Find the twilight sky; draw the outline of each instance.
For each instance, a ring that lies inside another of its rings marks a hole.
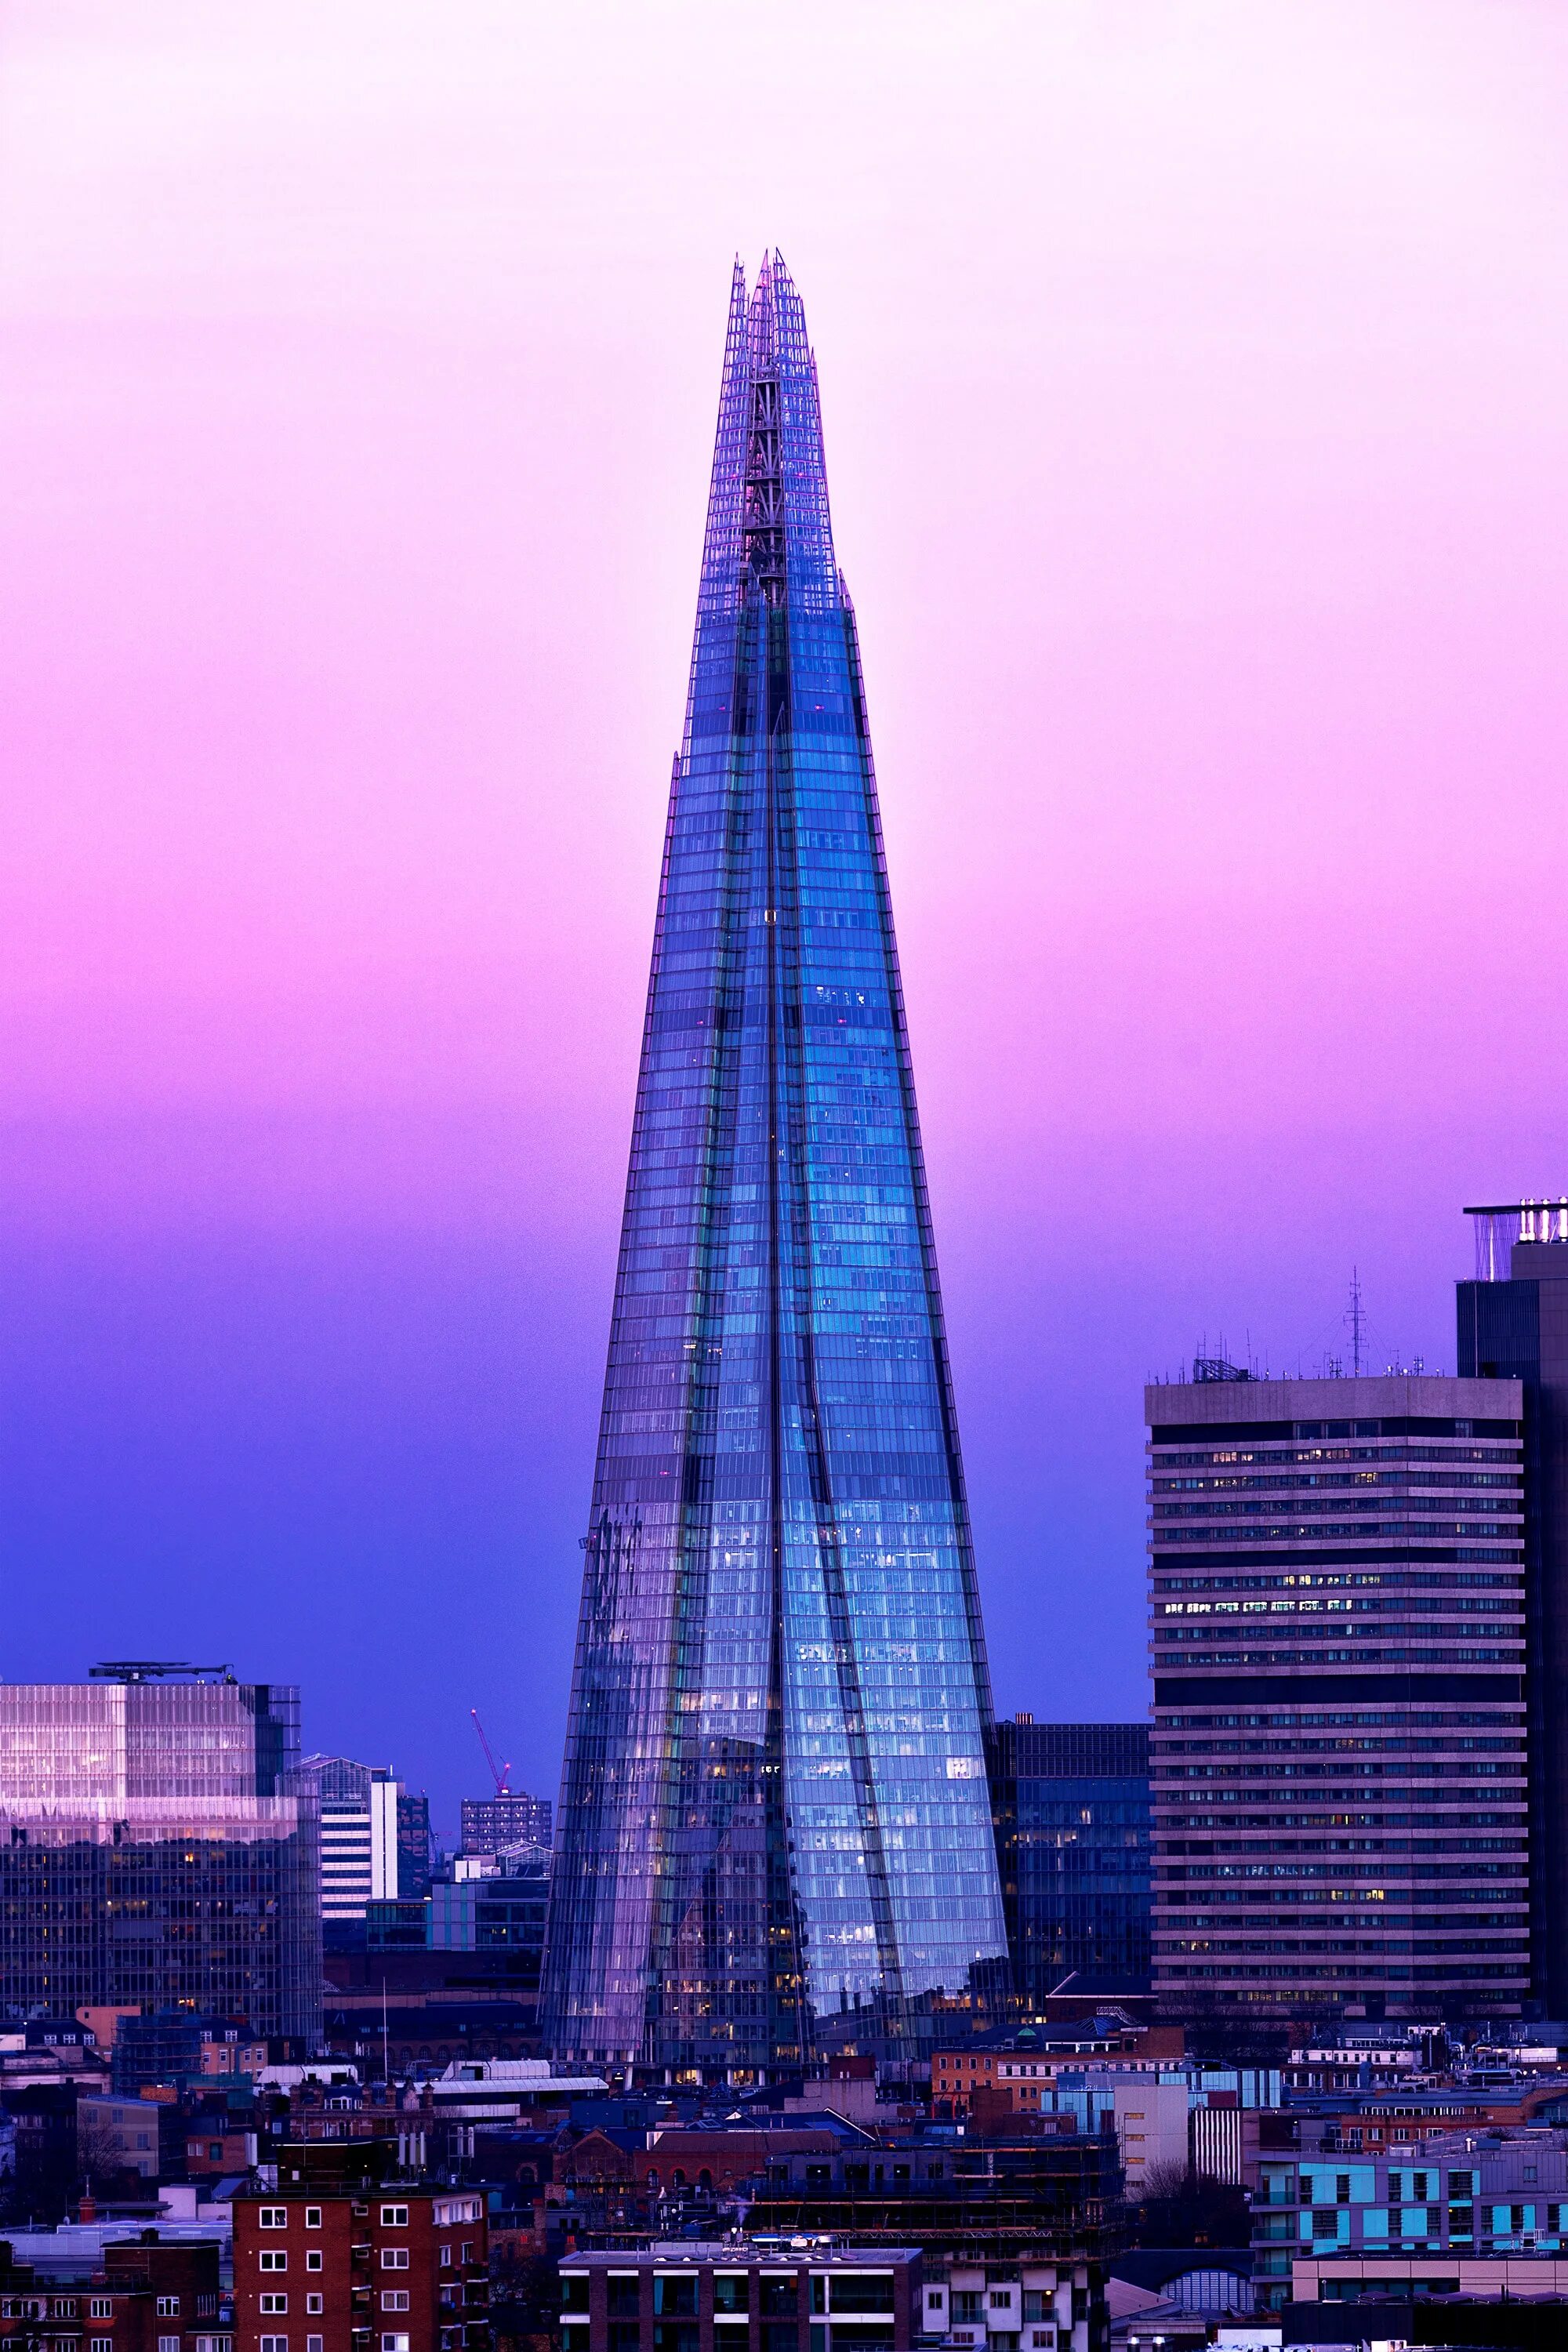
[[[304,1685],[309,1741],[399,1767],[454,1826],[458,1794],[484,1785],[470,1704],[526,1782],[554,1793],[669,755],[679,735],[731,258],[778,244],[800,285],[820,361],[838,548],[859,612],[998,1706],[1079,1717],[1143,1709],[1141,1381],[1223,1339],[1279,1371],[1335,1353],[1353,1263],[1378,1349],[1452,1370],[1451,1278],[1468,1267],[1464,1200],[1564,1190],[1568,693],[1568,20],[1557,0],[800,1],[783,13],[686,0],[5,0],[0,33],[0,1552],[7,1677],[74,1676],[99,1655],[196,1655]]]

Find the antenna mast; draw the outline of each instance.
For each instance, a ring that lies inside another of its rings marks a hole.
[[[1350,1306],[1347,1318],[1352,1337],[1352,1377],[1359,1377],[1362,1370],[1364,1318],[1358,1269],[1352,1266],[1350,1292]]]

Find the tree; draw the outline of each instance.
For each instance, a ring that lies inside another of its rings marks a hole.
[[[1247,2247],[1252,2232],[1247,2197],[1240,2188],[1194,2172],[1174,2162],[1151,2167],[1141,2200],[1130,2210],[1128,2220],[1133,2244],[1165,2249]]]

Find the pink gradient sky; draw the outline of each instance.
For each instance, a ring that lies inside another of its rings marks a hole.
[[[5,1672],[77,1672],[88,1648],[209,1646],[306,1685],[313,1738],[393,1759],[449,1802],[477,1697],[535,1781],[553,1783],[669,752],[679,731],[730,257],[778,243],[801,286],[820,359],[839,551],[859,612],[1000,1703],[1080,1714],[1142,1706],[1139,1380],[1222,1332],[1280,1363],[1330,1344],[1353,1260],[1379,1339],[1447,1365],[1463,1199],[1568,1187],[1563,1132],[1568,576],[1568,16],[1524,0],[817,6],[412,5],[13,0],[0,18],[0,654],[6,819],[0,839],[0,1201],[8,1288],[0,1557],[24,1601]]]

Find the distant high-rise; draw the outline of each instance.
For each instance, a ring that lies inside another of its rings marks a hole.
[[[321,1916],[332,1930],[364,1919],[367,1904],[396,1900],[400,1893],[399,1784],[388,1768],[371,1768],[344,1758],[313,1755],[290,1773],[289,1787],[311,1794],[320,1811],[321,1850]],[[424,1884],[416,1890],[422,1895],[429,1884],[427,1860]]]
[[[68,2017],[84,2006],[184,2010],[246,2021],[255,2034],[302,2036],[313,2047],[321,2027],[321,1964],[318,1822],[314,1798],[285,1790],[299,1748],[299,1694],[292,1686],[240,1685],[230,1674],[134,1662],[99,1668],[84,1685],[0,1685],[0,1978],[8,2002]]]
[[[892,2031],[921,1995],[959,1990],[1006,1949],[984,1767],[988,1681],[853,614],[834,555],[814,362],[798,296],[775,256],[750,295],[737,268],[729,324],[685,733],[673,776],[574,1669],[546,1975],[546,2029],[554,2050],[585,2059],[738,2072],[801,2058],[825,2021],[866,2006]]]
[[[1476,1278],[1458,1286],[1458,1369],[1462,1374],[1517,1380],[1523,1391],[1526,1496],[1523,1539],[1529,1642],[1527,1684],[1530,1711],[1534,1969],[1537,1992],[1550,2018],[1568,2015],[1568,1201],[1471,1208],[1476,1241]]]
[[[502,1790],[489,1798],[461,1800],[461,1852],[466,1855],[493,1854],[513,1846],[531,1844],[549,1850],[552,1837],[552,1806],[551,1801],[520,1791]]]
[[[1153,1654],[1154,1989],[1170,2009],[1405,2017],[1517,2014],[1531,1990],[1526,1772],[1523,1392],[1519,1380],[1392,1376],[1280,1381],[1217,1378],[1148,1389]]]
[[[998,1843],[1015,1986],[1026,2006],[1038,2013],[1047,1995],[1059,1989],[1078,1994],[1134,1995],[1149,1991],[1151,1916],[1149,1732],[1146,1723],[1038,1723],[1022,1715],[995,1727],[994,1780]]]

